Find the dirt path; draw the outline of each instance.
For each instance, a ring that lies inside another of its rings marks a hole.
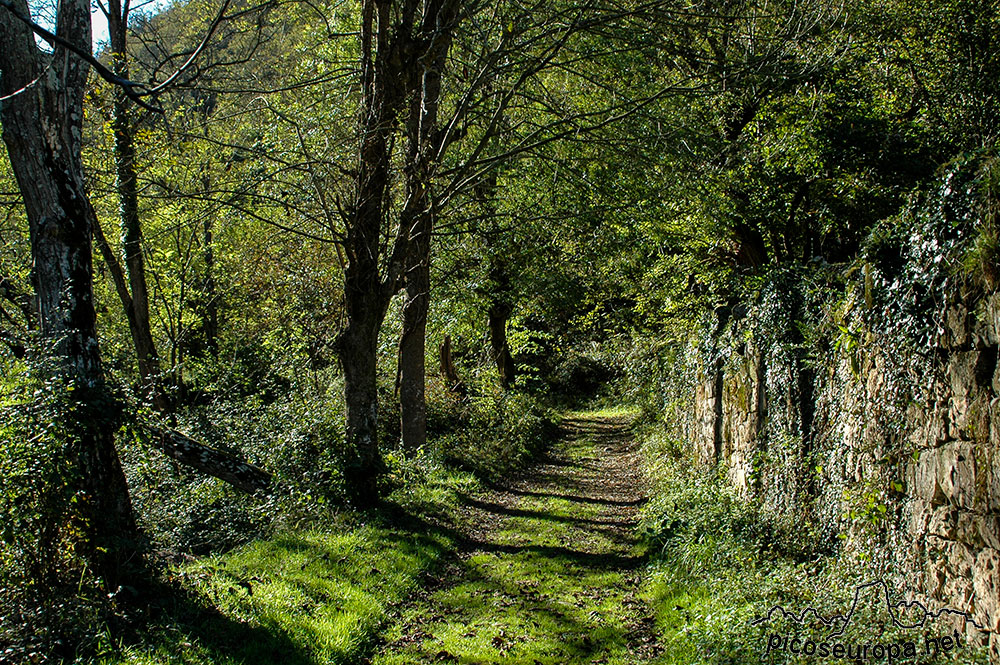
[[[379,665],[449,662],[471,664],[541,665],[578,663],[635,665],[652,661],[658,653],[649,611],[637,594],[645,555],[634,529],[644,498],[638,447],[629,431],[630,417],[584,413],[564,420],[562,437],[546,458],[520,479],[479,495],[462,497],[465,516],[462,537],[466,545],[461,558],[446,569],[433,587],[413,599],[373,662]]]

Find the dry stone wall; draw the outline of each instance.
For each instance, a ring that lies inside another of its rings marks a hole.
[[[699,371],[690,428],[697,458],[704,464],[720,465],[738,490],[761,499],[764,506],[798,519],[816,521],[848,536],[848,547],[878,540],[896,570],[905,571],[907,592],[926,601],[971,611],[978,622],[991,630],[991,651],[1000,659],[1000,368],[1000,295],[979,299],[973,309],[960,302],[948,308],[942,322],[936,353],[926,376],[900,375],[896,348],[879,348],[876,336],[861,331],[852,344],[842,344],[805,374],[801,363],[766,349],[742,347],[711,368]],[[899,380],[909,381],[912,391],[900,394]]]

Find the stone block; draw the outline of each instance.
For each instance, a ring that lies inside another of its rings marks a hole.
[[[956,609],[966,609],[971,605],[976,595],[973,580],[974,569],[977,563],[977,551],[967,545],[953,541],[941,541],[941,550],[943,557],[936,563],[943,568],[944,576],[944,581],[940,589],[939,600]]]
[[[929,511],[926,528],[926,533],[933,535],[946,540],[958,540],[959,511],[947,504],[940,505],[931,505]]]
[[[912,535],[914,543],[921,543],[924,536],[928,533],[932,512],[932,504],[926,500],[918,499],[912,499],[909,504],[908,531]],[[908,485],[912,488],[912,482]]]
[[[927,411],[926,419],[923,422],[923,430],[925,433],[925,445],[935,447],[948,440],[949,425],[950,421],[949,409],[947,406],[941,405]]]
[[[993,548],[986,548],[979,551],[973,566],[972,578],[976,601],[975,617],[977,622],[995,633],[1000,631],[1000,551]]]
[[[953,352],[949,358],[947,371],[952,392],[957,395],[968,395],[976,386],[976,368],[979,357],[979,349],[974,350]]]
[[[938,448],[922,450],[916,461],[911,464],[913,481],[911,485],[913,495],[931,504],[943,504],[946,500],[946,495],[941,485],[938,470]]]
[[[995,549],[1000,549],[1000,522],[996,515],[986,515],[964,511],[956,512],[956,521],[954,533],[955,539],[976,548],[989,547]]]
[[[935,450],[935,465],[937,477],[937,483],[949,504],[972,510],[975,506],[976,467],[974,443],[966,441],[950,441]]]
[[[985,510],[995,515],[1000,514],[1000,398],[996,398],[991,401],[990,408],[989,441],[981,446],[979,451],[983,475],[982,481],[984,486],[985,498]]]
[[[977,311],[976,324],[974,330],[974,343],[986,345],[997,345],[1000,341],[1000,293],[995,293],[988,298]]]
[[[945,333],[942,340],[942,345],[951,348],[961,348],[968,345],[971,341],[968,309],[963,305],[960,304],[948,309],[945,316]]]

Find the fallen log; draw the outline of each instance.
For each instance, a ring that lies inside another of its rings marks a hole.
[[[272,483],[272,475],[262,469],[235,456],[207,446],[177,431],[149,426],[151,445],[178,462],[224,481],[249,494],[268,489]]]

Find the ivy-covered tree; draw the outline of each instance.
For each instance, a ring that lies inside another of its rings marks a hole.
[[[58,374],[70,396],[60,426],[67,430],[71,442],[75,485],[85,555],[111,591],[123,580],[124,565],[134,556],[137,532],[125,479],[114,444],[116,407],[107,390],[97,336],[92,284],[91,241],[96,217],[85,189],[81,149],[84,94],[89,66],[72,51],[89,52],[91,31],[89,2],[66,0],[59,4],[54,38],[49,39],[52,51],[43,51],[36,43],[27,2],[11,2],[0,7],[0,90],[4,141],[26,210],[31,239],[32,281],[36,295],[39,331],[47,351],[55,360]]]

